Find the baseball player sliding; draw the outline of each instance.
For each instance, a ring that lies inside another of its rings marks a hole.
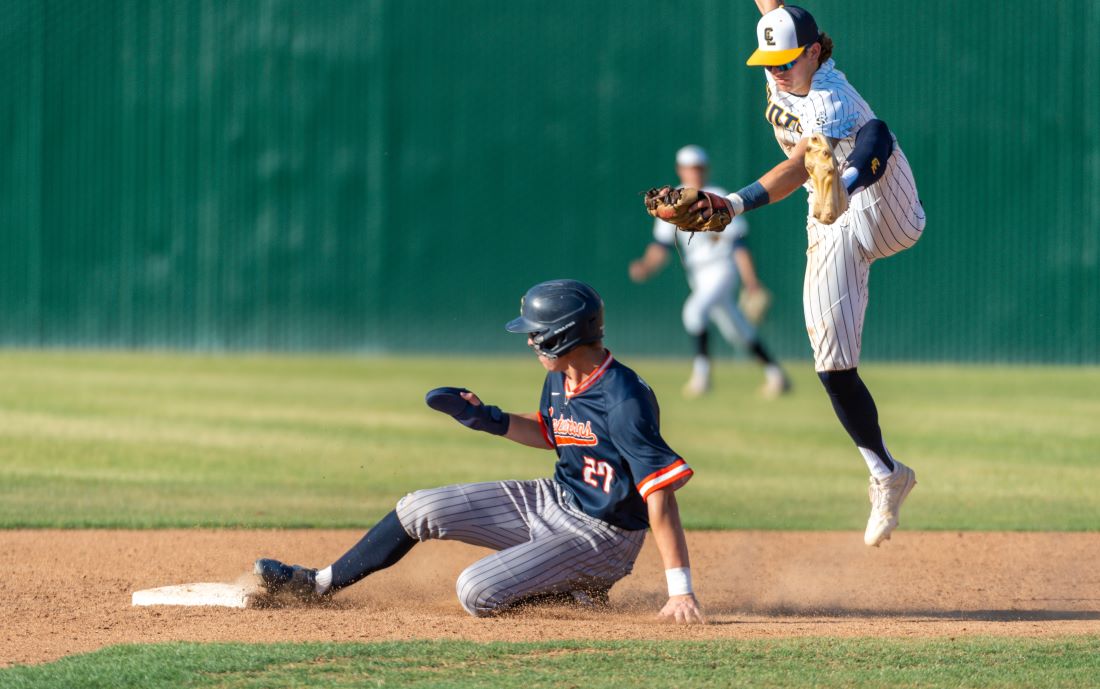
[[[696,343],[692,374],[683,391],[685,397],[694,398],[707,393],[711,386],[711,361],[709,353],[708,319],[714,322],[723,336],[731,345],[745,347],[764,368],[765,381],[761,391],[765,397],[774,398],[788,391],[790,383],[782,368],[763,345],[755,329],[732,298],[740,281],[747,291],[763,296],[765,291],[757,277],[753,260],[744,240],[749,226],[741,217],[733,219],[724,232],[693,238],[689,234],[677,232],[675,226],[658,218],[654,220],[653,238],[642,257],[630,263],[629,275],[636,282],[644,282],[663,269],[668,262],[670,252],[677,244],[691,292],[683,306],[682,317],[684,328]],[[676,155],[676,172],[684,186],[698,188],[720,195],[727,194],[724,189],[707,185],[709,162],[706,152],[698,146],[691,145],[681,148]]]
[[[605,603],[612,584],[629,574],[650,528],[666,569],[669,598],[658,616],[684,623],[704,621],[693,592],[688,551],[674,492],[691,478],[693,471],[666,443],[659,432],[659,410],[654,393],[634,371],[615,360],[603,344],[604,302],[590,286],[570,279],[535,284],[523,297],[520,316],[507,324],[507,331],[525,334],[547,374],[538,411],[526,414],[505,413],[463,388],[436,388],[426,395],[427,404],[472,429],[502,436],[522,445],[555,451],[557,460],[553,479],[462,484],[417,491],[406,496],[347,553],[322,570],[286,565],[274,559],[257,559],[254,570],[269,593],[287,592],[303,599],[320,599],[398,562],[417,542],[433,539],[458,540],[498,551],[469,566],[456,581],[459,601],[472,616],[489,616],[524,603],[545,599]]]
[[[804,283],[804,315],[818,373],[840,421],[854,441],[871,472],[870,489],[871,511],[865,533],[865,543],[877,547],[897,526],[900,507],[916,482],[914,471],[891,456],[884,443],[873,398],[857,372],[871,263],[915,245],[925,226],[925,218],[908,161],[891,132],[840,72],[831,58],[833,43],[807,10],[772,0],[755,0],[763,15],[757,26],[758,47],[747,64],[763,67],[767,91],[765,114],[787,159],[741,190],[727,196],[696,189],[663,187],[649,191],[645,203],[650,213],[689,231],[720,231],[736,216],[784,198],[804,184],[809,195],[807,268]]]

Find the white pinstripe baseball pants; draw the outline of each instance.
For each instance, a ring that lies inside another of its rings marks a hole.
[[[832,225],[823,225],[810,215],[807,220],[808,247],[804,289],[804,317],[818,372],[854,369],[859,363],[865,312],[868,300],[868,282],[870,265],[877,259],[887,257],[913,246],[921,237],[926,220],[908,162],[900,148],[895,148],[884,176],[873,185],[857,193],[851,198],[849,209]],[[812,191],[808,203],[813,207]]]
[[[644,541],[645,530],[627,531],[588,516],[573,505],[573,498],[553,479],[451,485],[412,493],[399,500],[396,513],[409,536],[420,541],[432,539],[456,540],[497,550],[464,570],[456,583],[459,602],[473,616],[489,616],[534,595],[607,587],[629,574]]]

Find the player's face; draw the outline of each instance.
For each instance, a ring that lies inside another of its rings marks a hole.
[[[682,166],[677,166],[677,173],[680,179],[682,186],[700,188],[706,185],[708,174],[708,169],[704,166],[692,166],[688,167]]]
[[[815,43],[810,46],[785,70],[778,67],[765,67],[775,80],[777,88],[781,91],[798,95],[808,93],[811,85],[813,74],[818,70],[818,59],[821,49],[820,44]]]

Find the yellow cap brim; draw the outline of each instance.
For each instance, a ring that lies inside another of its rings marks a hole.
[[[774,66],[783,65],[792,62],[805,50],[805,46],[793,49],[776,51],[765,51],[758,49],[750,56],[746,63],[749,66]]]

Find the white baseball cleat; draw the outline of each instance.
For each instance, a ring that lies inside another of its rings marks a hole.
[[[698,398],[706,394],[710,391],[711,385],[709,376],[692,375],[688,382],[683,386],[682,391],[683,396],[688,399],[693,399]]]
[[[792,386],[789,379],[784,375],[772,377],[770,375],[765,381],[760,391],[762,396],[766,399],[775,399],[787,393],[791,390]]]
[[[871,504],[871,511],[865,532],[865,545],[876,547],[883,541],[889,539],[893,530],[899,525],[899,509],[909,493],[916,484],[915,471],[895,460],[895,470],[888,478],[880,480],[871,476],[868,492]]]
[[[848,208],[849,203],[848,194],[840,177],[840,170],[831,145],[827,137],[818,131],[809,137],[804,158],[805,167],[812,181],[814,191],[812,213],[817,220],[827,225],[833,224]]]

